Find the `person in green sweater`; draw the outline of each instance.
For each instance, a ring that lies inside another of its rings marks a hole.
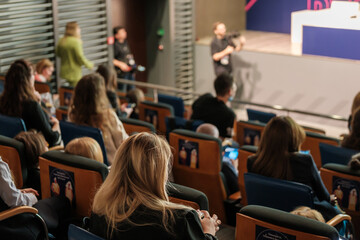
[[[61,38],[56,48],[56,54],[61,60],[60,77],[66,80],[70,85],[74,87],[81,78],[82,76],[81,66],[83,65],[89,69],[93,68],[94,64],[85,57],[83,53],[82,45],[82,41],[80,37],[80,28],[76,22],[68,22],[66,25],[65,33],[63,38]]]

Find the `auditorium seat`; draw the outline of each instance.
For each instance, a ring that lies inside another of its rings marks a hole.
[[[168,104],[172,106],[174,110],[174,115],[177,117],[183,118],[184,116],[185,109],[183,99],[179,97],[163,94],[158,94],[158,102]]]
[[[274,117],[276,116],[276,114],[268,112],[265,112],[253,109],[247,108],[247,112],[248,120],[251,121],[258,121],[266,124],[267,123]]]
[[[106,165],[88,158],[76,155],[68,154],[61,151],[50,151],[43,154],[39,157],[40,175],[41,181],[42,199],[58,195],[64,195],[69,199],[76,214],[79,217],[89,216],[91,211],[91,204],[97,190],[101,185],[108,174],[108,169]]]
[[[59,121],[64,120],[62,121],[67,121],[68,113],[68,107],[66,106],[61,106],[57,108],[56,109],[56,117]]]
[[[238,142],[240,146],[245,145],[253,145],[257,146],[258,145],[260,141],[261,135],[263,132],[266,124],[254,121],[243,121],[241,120],[236,123],[236,130],[234,138],[234,140]]]
[[[19,132],[28,130],[27,129],[26,126],[22,118],[14,117],[7,116],[0,114],[0,135],[6,136],[12,138],[16,136]]]
[[[74,89],[73,87],[67,86],[60,86],[59,91],[59,98],[60,106],[69,106],[73,95]]]
[[[23,143],[12,138],[0,135],[0,155],[3,161],[8,164],[13,176],[16,187],[20,189],[26,186],[26,184],[28,177],[28,172],[27,168],[26,159],[25,148]]]
[[[49,92],[50,94],[51,92],[51,88],[50,83],[46,82],[41,82],[35,81],[34,85],[36,92],[37,90],[40,94]]]
[[[126,118],[119,117],[119,118],[123,125],[128,135],[130,135],[135,132],[150,132],[155,133],[156,131],[154,126],[150,123],[136,119]]]
[[[104,164],[108,164],[106,150],[101,130],[100,129],[88,126],[78,125],[70,122],[60,121],[60,127],[63,141],[65,146],[72,140],[76,138],[85,137],[89,137],[95,139],[99,144],[101,148],[103,155]]]
[[[326,136],[325,135],[312,132],[306,132],[306,138],[304,142],[301,146],[301,150],[306,151],[310,150],[309,151],[313,158],[318,169],[322,168],[321,167],[321,158],[319,144],[322,143],[331,144],[329,145],[338,146],[339,144],[339,139],[334,138]]]
[[[323,143],[320,143],[319,145],[321,157],[321,162],[322,166],[323,166],[328,163],[335,163],[340,164],[347,165],[350,160],[352,156],[360,152],[355,150],[327,144]]]
[[[138,107],[139,109],[139,119],[153,124],[154,126],[160,134],[165,135],[166,133],[166,127],[165,118],[168,117],[173,117],[174,115],[174,111],[172,106],[168,104],[162,103],[156,103],[148,101],[142,101]]]
[[[68,240],[104,240],[104,239],[88,231],[73,224],[70,224],[68,230]]]
[[[193,188],[187,187],[179,184],[173,183],[169,183],[167,187],[168,192],[170,201],[176,203],[191,207],[196,210],[198,209],[203,210],[209,210],[209,205],[207,196],[204,193]]]
[[[166,137],[172,131],[176,129],[186,129],[195,132],[198,127],[202,124],[205,123],[201,120],[189,120],[182,117],[179,117],[176,116],[172,117],[167,117],[165,118],[166,126]]]

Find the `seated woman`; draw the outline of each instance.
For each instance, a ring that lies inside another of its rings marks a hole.
[[[102,132],[108,160],[110,166],[112,164],[115,152],[120,145],[128,136],[121,122],[114,111],[110,106],[109,102],[106,96],[104,79],[98,74],[90,74],[81,78],[74,90],[73,98],[69,108],[68,120],[76,124],[89,126],[99,128]]]
[[[315,197],[315,209],[322,213],[326,220],[330,219],[340,212],[339,210],[334,208],[330,203],[330,196],[321,179],[311,155],[299,153],[300,147],[305,139],[305,131],[294,120],[289,117],[279,116],[281,117],[274,117],[266,126],[260,140],[260,144],[257,153],[254,155],[249,157],[247,164],[248,171],[269,177],[287,180],[301,183],[309,186],[313,189]]]
[[[139,133],[128,138],[117,151],[111,171],[103,184],[95,195],[90,220],[90,231],[97,235],[107,239],[216,239],[215,234],[219,227],[220,222],[214,214],[212,218],[207,211],[196,211],[188,207],[170,202],[166,190],[166,185],[168,178],[169,165],[172,156],[170,147],[164,138],[148,133]]]
[[[43,134],[50,147],[60,144],[61,140],[59,123],[57,119],[53,117],[49,118],[40,106],[38,97],[35,96],[34,83],[34,72],[30,63],[25,60],[16,60],[10,67],[5,77],[4,91],[0,97],[0,113],[9,116],[22,118],[24,121],[27,129],[35,129]]]
[[[129,100],[129,103],[134,103],[136,104],[134,108],[132,114],[131,112],[130,118],[137,119],[139,119],[139,111],[138,107],[141,102],[145,100],[144,92],[140,89],[138,88],[137,88],[130,90],[126,95],[126,96]]]
[[[350,125],[350,134],[345,136],[342,142],[341,141],[341,146],[347,148],[356,150],[360,151],[360,107],[353,112],[352,119]]]
[[[82,156],[103,163],[103,154],[100,146],[97,141],[92,138],[88,137],[80,137],[82,138],[77,138],[72,140],[67,144],[65,148],[65,152],[70,154]]]
[[[27,163],[28,174],[27,185],[32,188],[36,190],[41,194],[40,176],[39,161],[39,156],[49,150],[48,149],[46,142],[42,134],[37,132],[33,130],[30,130],[26,132],[21,132],[13,138],[17,140],[24,144]]]
[[[36,71],[35,80],[39,82],[49,82],[51,79],[52,74],[54,70],[54,66],[52,62],[48,59],[43,59],[37,63],[36,66]]]

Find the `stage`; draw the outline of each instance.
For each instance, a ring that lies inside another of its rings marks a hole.
[[[353,98],[360,89],[360,61],[309,55],[301,55],[301,44],[292,44],[290,34],[262,32],[258,31],[245,31],[241,33],[246,37],[247,41],[242,51],[234,53],[232,57],[234,66],[233,75],[240,87],[236,97],[246,101],[270,105],[279,105],[287,108],[317,113],[347,117],[349,114]],[[215,77],[210,52],[211,37],[198,40],[195,44],[195,64],[196,68],[195,77],[195,92],[213,92],[213,81]],[[295,114],[289,114],[300,122],[316,127],[327,126],[332,132],[328,135],[336,136],[347,131],[346,122],[337,121]],[[247,118],[240,108],[238,114],[240,119]],[[280,111],[279,114],[287,114]]]

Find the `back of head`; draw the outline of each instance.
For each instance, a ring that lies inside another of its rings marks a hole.
[[[72,22],[68,22],[66,25],[65,30],[65,34],[63,35],[67,36],[70,36],[80,38],[79,31],[78,32],[79,26],[76,21]]]
[[[111,66],[99,65],[98,69],[95,71],[98,73],[103,77],[105,81],[105,85],[107,90],[115,91],[117,87],[116,86],[116,74],[114,68],[110,67]]]
[[[126,28],[122,26],[117,26],[113,28],[113,35],[116,35],[117,34],[119,30]]]
[[[196,129],[197,134],[198,133],[201,133],[206,134],[212,136],[216,138],[219,138],[219,132],[217,128],[217,127],[212,124],[206,123],[202,124]]]
[[[138,106],[140,103],[141,102],[145,100],[145,96],[143,91],[141,89],[137,88],[136,88],[134,89],[133,89],[127,92],[126,96],[129,100],[130,103],[134,103]]]
[[[319,221],[325,223],[325,220],[321,213],[316,210],[310,208],[305,206],[301,206],[292,211],[291,214],[302,216],[307,218]]]
[[[14,139],[18,140],[24,144],[28,168],[37,168],[39,163],[38,157],[45,152],[48,151],[47,144],[44,137],[41,133],[34,131],[30,130],[26,132],[21,132],[14,137]]]
[[[100,146],[97,141],[89,137],[80,137],[82,138],[77,138],[72,140],[66,145],[65,152],[70,154],[82,156],[91,159],[95,160],[99,162],[103,163],[103,154]]]
[[[215,79],[214,84],[215,91],[217,96],[225,96],[230,90],[233,86],[234,82],[232,77],[229,75],[224,73],[220,75]]]
[[[48,59],[43,59],[37,63],[36,66],[36,71],[38,74],[42,74],[43,70],[47,68],[54,67],[53,63]]]
[[[82,77],[75,87],[73,96],[69,111],[69,119],[73,122],[78,124],[91,126],[94,127],[102,128],[102,124],[107,120],[103,117],[104,110],[109,109],[109,102],[106,95],[105,85],[103,77],[96,73],[92,73],[94,74],[89,74]]]
[[[137,208],[141,206],[154,211],[159,212],[163,215],[162,221],[165,228],[167,228],[168,220],[172,219],[171,208],[179,206],[168,202],[168,196],[166,192],[166,183],[168,179],[168,167],[172,156],[170,147],[164,138],[150,133],[143,132],[131,136],[125,140],[117,151],[115,157],[110,173],[94,198],[93,207],[93,212],[99,215],[104,215],[110,223],[111,227],[115,227],[117,222],[128,221],[128,219]]]
[[[291,179],[291,172],[289,162],[289,158],[291,153],[298,151],[305,138],[305,132],[296,122],[289,117],[283,117],[281,116],[272,118],[266,126],[263,134],[261,138],[258,150],[256,154],[257,157],[253,167],[253,171],[262,175],[270,177],[285,179]]]
[[[21,117],[22,109],[22,102],[28,100],[35,100],[36,98],[34,94],[33,84],[34,78],[34,72],[31,63],[25,60],[21,59],[16,61],[12,63],[6,74],[5,79],[4,90],[0,98],[0,112],[6,115],[13,116]]]

